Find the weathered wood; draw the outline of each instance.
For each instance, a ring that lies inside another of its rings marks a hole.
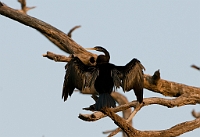
[[[156,92],[162,94],[166,96],[177,97],[185,93],[192,93],[190,92],[200,94],[200,88],[186,85],[184,84],[179,83],[165,80],[161,79],[158,80],[156,85],[155,83],[154,85],[154,78],[153,80],[152,76],[148,75],[144,75],[144,88],[145,88],[154,92]]]
[[[143,103],[144,104],[143,107],[155,104],[165,106],[169,108],[178,107],[186,105],[191,105],[200,104],[200,94],[192,93],[190,94],[185,94],[174,99],[157,98],[157,97],[148,98],[144,98]],[[92,114],[79,114],[79,118],[85,121],[95,121],[100,119],[106,116],[100,112],[95,112]],[[114,113],[130,108],[131,107],[136,107],[138,102],[137,101],[133,101],[127,104],[122,105],[115,108],[111,108]]]
[[[90,61],[90,59],[93,58],[96,60],[96,55],[91,53],[87,51],[66,35],[66,34],[52,26],[42,21],[22,13],[18,10],[15,10],[5,5],[0,2],[0,14],[4,16],[8,17],[19,22],[23,24],[31,27],[39,31],[58,47],[62,50],[70,54],[74,54],[74,56],[78,56],[86,65],[96,65]],[[161,79],[159,71],[157,71],[153,76],[147,75],[144,76],[144,87],[154,92],[160,93],[166,96],[177,97],[174,99],[152,98],[148,98],[144,99],[144,103],[143,106],[149,106],[147,105],[157,104],[171,108],[171,107],[188,105],[195,104],[200,104],[200,88],[189,86],[182,84]],[[157,137],[161,136],[165,137],[178,136],[184,133],[195,129],[200,127],[200,120],[199,115],[193,111],[192,115],[193,114],[197,119],[190,121],[178,124],[170,129],[158,131],[140,131],[135,129],[131,126],[122,118],[118,116],[115,112],[123,111],[131,107],[136,107],[137,103],[138,102],[135,101],[119,106],[115,108],[107,109],[103,110],[103,112],[97,112],[90,114],[84,115],[80,114],[79,117],[80,118],[87,121],[95,121],[106,116],[106,115],[110,117],[122,130],[126,132],[128,136],[150,137],[151,136]],[[66,57],[61,55],[57,55],[49,52],[44,56],[57,61],[61,61],[68,62],[70,59],[70,57]],[[192,67],[199,70],[199,68],[193,65]],[[24,13],[26,13],[26,9],[24,9]]]
[[[174,126],[169,129],[157,131],[140,131],[134,128],[127,123],[126,122],[123,118],[120,117],[111,110],[113,109],[110,109],[106,108],[108,109],[103,109],[102,112],[111,118],[117,126],[118,125],[128,136],[129,137],[173,137],[178,136],[182,134],[193,130],[200,127],[200,118],[198,118],[194,120],[189,121],[178,124]]]
[[[137,131],[129,124],[122,118],[116,114],[112,111],[111,110],[110,108],[105,108],[101,110],[103,111],[102,112],[106,115],[110,117],[115,123],[117,125],[129,136],[127,137],[133,137]]]
[[[26,0],[18,0],[18,1],[21,5],[21,10],[18,10],[26,14],[27,12],[28,11],[35,8],[35,6],[31,7],[27,7],[26,2]]]
[[[194,117],[196,118],[200,118],[200,112],[197,112],[194,110],[191,112]]]
[[[93,58],[96,60],[97,55],[93,54],[89,52],[79,45],[69,37],[63,32],[54,27],[49,24],[42,21],[36,18],[32,17],[17,10],[11,8],[0,2],[0,14],[7,17],[19,22],[23,24],[31,27],[37,30],[43,34],[44,35],[58,47],[62,50],[70,54],[74,54],[74,55],[79,57],[86,65],[95,65],[94,62],[90,62],[90,59]]]
[[[195,65],[191,65],[191,67],[197,70],[200,70],[200,67],[199,67]]]
[[[67,57],[63,55],[58,55],[48,51],[47,52],[46,54],[43,54],[43,57],[47,57],[49,59],[53,60],[57,62],[69,62],[71,59],[71,57]]]

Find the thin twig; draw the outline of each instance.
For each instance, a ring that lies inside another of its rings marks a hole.
[[[200,67],[199,67],[195,65],[191,65],[191,67],[197,70],[200,70]]]
[[[68,33],[68,35],[67,33],[68,37],[72,38],[70,37],[72,37],[72,32],[76,29],[82,27],[80,25],[78,26],[76,26],[71,29]]]
[[[18,1],[21,5],[21,10],[18,11],[25,13],[26,15],[27,13],[27,11],[32,9],[36,8],[36,6],[28,7],[26,5],[26,0],[18,0]]]
[[[200,112],[196,112],[194,109],[192,112],[192,115],[196,118],[200,118]]]

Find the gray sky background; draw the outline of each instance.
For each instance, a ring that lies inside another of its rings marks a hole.
[[[145,74],[152,74],[160,68],[161,78],[172,81],[198,87],[200,86],[200,73],[190,67],[191,63],[200,66],[199,56],[200,58],[200,0],[128,0],[124,1],[114,0],[107,1],[103,0],[84,0],[80,1],[74,0],[48,0],[44,1],[38,0],[27,0],[28,6],[37,6],[37,8],[28,12],[28,14],[44,21],[67,33],[70,29],[76,25],[83,26],[72,34],[72,38],[83,47],[92,47],[100,45],[106,48],[111,54],[111,62],[117,65],[123,65],[130,61],[134,57],[139,59],[146,68]],[[81,109],[95,103],[88,95],[83,95],[79,93],[75,93],[64,103],[61,99],[62,86],[65,72],[65,63],[56,63],[41,56],[47,51],[51,51],[58,54],[66,55],[43,36],[35,30],[10,19],[0,16],[0,109],[0,136],[5,137],[56,137],[71,137],[81,137],[85,136],[92,137],[94,136],[99,137],[105,136],[101,132],[117,128],[110,118],[105,118],[95,122],[85,122],[77,118],[80,113],[90,113]],[[191,106],[193,105],[176,108],[168,108],[156,105],[145,107],[136,115],[133,121],[136,128],[140,130],[158,130],[170,128],[176,124],[186,121],[194,119],[191,114],[192,110],[200,111],[199,105]],[[20,4],[15,0],[3,0],[1,1],[13,8],[20,9]],[[195,137],[199,136],[200,128],[193,131],[180,136],[182,137]],[[159,94],[153,93],[145,89],[143,97],[164,97]],[[124,94],[130,101],[135,100],[133,91]],[[120,133],[117,137],[121,137]],[[123,93],[120,89],[119,92]]]

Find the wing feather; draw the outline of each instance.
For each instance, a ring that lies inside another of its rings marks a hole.
[[[118,76],[114,76],[117,77],[121,80],[121,87],[122,87],[124,91],[130,91],[132,88],[134,91],[138,101],[141,103],[143,100],[143,91],[144,83],[143,70],[145,70],[144,66],[140,63],[140,61],[134,58],[128,63],[124,66],[116,66],[115,68],[119,72],[114,74]],[[119,83],[119,80],[114,80],[118,82],[115,82],[116,85],[120,85],[116,83]]]
[[[65,101],[67,100],[68,96],[71,96],[75,88],[76,88],[81,91],[87,88],[87,90],[94,90],[92,84],[94,83],[93,80],[96,79],[96,73],[97,73],[95,68],[92,69],[82,63],[80,59],[76,57],[74,57],[66,66],[66,72],[63,85],[62,97],[64,100]]]
[[[111,70],[113,71],[111,71],[114,84],[114,85],[116,88],[120,88],[121,85],[122,87],[120,76],[122,75],[120,71],[115,68],[113,69]]]

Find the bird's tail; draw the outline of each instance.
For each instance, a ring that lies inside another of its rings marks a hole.
[[[113,108],[116,107],[116,102],[115,101],[109,93],[101,93],[103,94],[99,94],[99,97],[97,101],[96,102],[95,106],[95,110],[97,110],[97,111],[105,107],[111,108],[112,106]]]

